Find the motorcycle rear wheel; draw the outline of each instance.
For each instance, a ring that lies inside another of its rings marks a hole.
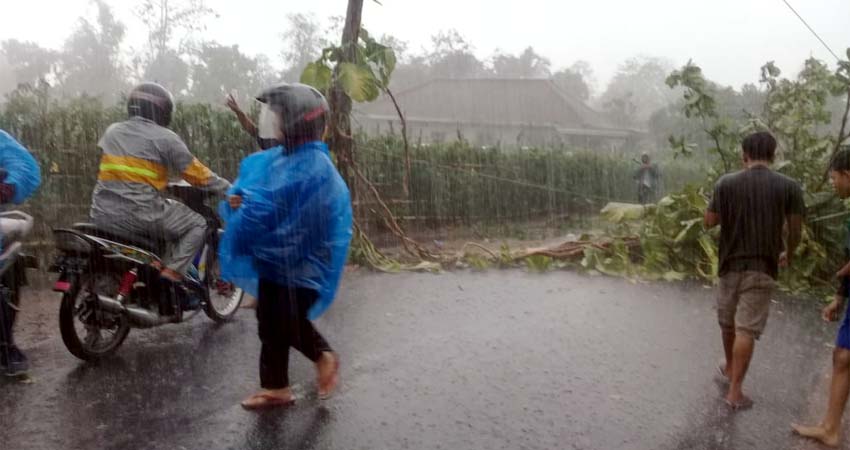
[[[75,356],[86,361],[92,361],[111,355],[122,345],[130,330],[130,325],[127,317],[121,314],[110,313],[102,310],[97,302],[97,294],[114,298],[118,293],[119,280],[117,274],[84,274],[62,297],[59,319],[61,335],[66,348]]]

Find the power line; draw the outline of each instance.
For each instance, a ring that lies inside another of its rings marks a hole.
[[[819,35],[815,31],[805,20],[790,4],[787,0],[782,0],[786,5],[799,19],[808,29],[820,42],[837,60],[841,60],[837,55]]]

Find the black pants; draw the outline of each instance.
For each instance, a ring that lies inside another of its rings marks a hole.
[[[313,362],[317,362],[323,353],[332,349],[307,318],[308,311],[319,295],[315,290],[283,286],[261,279],[259,285],[259,292],[256,311],[258,323],[258,333],[262,344],[260,359],[260,372],[261,386],[266,389],[281,389],[289,386],[288,369],[290,347],[294,348]]]
[[[5,351],[7,345],[11,347],[15,345],[13,332],[13,328],[16,317],[16,311],[12,305],[19,306],[19,296],[17,292],[6,290],[0,293],[0,351]]]

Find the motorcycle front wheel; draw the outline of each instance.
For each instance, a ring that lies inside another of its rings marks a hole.
[[[245,295],[244,290],[236,286],[232,283],[222,280],[220,274],[221,274],[220,265],[216,257],[211,264],[209,275],[211,280],[208,284],[209,294],[209,300],[205,305],[204,310],[208,317],[217,322],[225,322],[231,320],[240,307]]]

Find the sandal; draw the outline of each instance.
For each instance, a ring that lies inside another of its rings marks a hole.
[[[289,398],[284,398],[268,393],[257,393],[240,403],[242,407],[247,410],[254,410],[269,409],[277,407],[286,406],[295,402],[294,396],[290,396]]]

